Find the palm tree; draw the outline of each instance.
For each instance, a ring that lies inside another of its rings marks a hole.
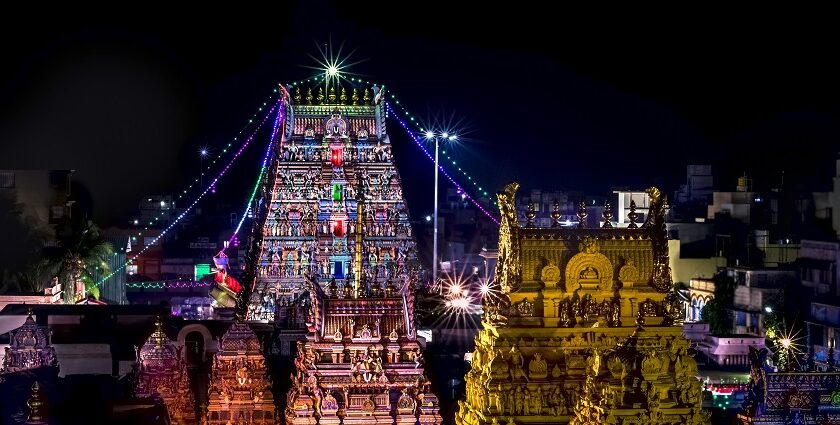
[[[98,289],[95,285],[95,274],[102,275],[110,272],[109,261],[113,255],[113,248],[111,244],[103,239],[97,226],[90,221],[79,226],[74,226],[66,231],[60,231],[55,245],[45,248],[44,258],[51,270],[51,276],[57,276],[64,289],[65,302],[70,303],[77,301],[75,287],[77,283],[84,283],[86,290],[92,292],[98,299]]]

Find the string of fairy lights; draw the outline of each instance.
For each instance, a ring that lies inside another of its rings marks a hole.
[[[452,165],[459,172],[472,184],[477,192],[481,195],[488,197],[490,196],[485,187],[480,186],[477,179],[476,179],[460,166],[458,166],[457,162],[447,151],[442,149],[440,152]],[[390,91],[390,96],[394,105],[391,109],[396,112],[398,108],[407,121],[416,126],[419,131],[419,134],[422,134],[429,130],[419,125],[416,118],[406,109],[394,93]],[[491,202],[494,204],[497,202],[493,201]],[[407,129],[410,133],[412,131]]]
[[[418,124],[418,119],[406,109],[394,93],[389,91],[389,95],[393,102],[393,107],[387,102],[386,105],[391,113],[400,123],[403,128],[415,142],[418,142],[416,135],[417,133],[410,129],[406,122],[409,122],[419,130],[419,134],[423,134],[427,130]],[[488,198],[491,196],[486,189],[486,187],[479,184],[478,180],[468,173],[463,166],[459,166],[456,160],[445,149],[440,152],[453,167],[471,183],[475,191],[480,195]],[[287,88],[291,89],[299,85],[311,82],[320,82],[324,80],[325,76],[316,76],[311,78],[290,83]],[[350,82],[361,83],[369,85],[377,85],[384,88],[384,85],[354,77],[347,78]],[[470,201],[495,222],[498,223],[494,216],[490,213],[470,196]],[[454,182],[452,177],[447,176],[450,181],[457,186],[462,193],[466,193],[461,185]],[[417,145],[429,156],[422,142]],[[405,119],[401,121],[397,112],[397,107]],[[439,161],[439,166],[445,174],[443,161]],[[496,204],[496,200],[491,200],[492,204]],[[434,161],[433,157],[429,158]]]
[[[193,288],[208,287],[214,284],[213,282],[207,281],[177,280],[178,281],[153,281],[131,282],[126,283],[126,287],[136,289],[161,289],[184,288]]]
[[[469,200],[473,205],[481,211],[489,218],[498,225],[499,221],[486,209],[476,200],[471,196],[463,188],[443,167],[439,162],[438,164],[439,171],[452,183],[465,199]],[[426,149],[421,140],[415,133],[410,130],[407,123],[395,116],[398,122],[406,131],[409,136],[430,160],[434,161],[432,154]],[[385,102],[386,108],[389,113],[393,114],[393,110],[389,103]]]
[[[117,273],[128,266],[132,262],[162,238],[186,216],[216,184],[223,177],[233,164],[242,154],[265,123],[277,107],[280,102],[276,102],[268,111],[259,123],[245,140],[243,144],[226,165],[204,190],[200,193],[194,201],[163,230],[137,253],[119,267],[98,281],[94,286],[98,287]]]
[[[256,112],[252,114],[246,123],[232,140],[231,142],[227,143],[216,157],[200,168],[200,174],[208,171],[230,151],[233,151],[233,142],[239,141],[240,138],[254,122],[269,103],[272,102],[277,95],[278,90],[274,89],[272,95],[258,107]],[[140,223],[138,219],[134,219],[133,223],[138,226],[142,226],[142,230],[149,230],[149,226],[153,226],[158,221],[165,218],[167,211],[162,208],[158,216],[154,216],[152,221]],[[200,186],[201,178],[200,176],[194,179],[187,187],[178,194],[177,199],[181,201],[195,186]],[[206,149],[202,149],[201,155],[210,152]],[[142,233],[138,232],[139,237]]]
[[[245,209],[239,222],[233,233],[229,239],[225,249],[230,246],[232,242],[237,236],[250,210],[255,197],[262,180],[266,174],[269,162],[269,158],[272,151],[273,143],[277,135],[285,121],[285,110],[284,105],[288,98],[288,93],[284,87],[280,86],[282,92],[279,103],[281,105],[276,117],[268,145],[261,163],[260,171],[256,182],[251,191],[248,201],[246,202]]]
[[[122,265],[100,280],[94,285],[99,286],[131,263],[159,240],[193,209],[206,194],[214,189],[216,184],[249,144],[268,118],[282,101],[288,99],[288,92],[281,84],[279,90],[275,88],[268,101],[263,103],[233,139],[235,142],[251,126],[268,104],[281,92],[277,100],[252,133],[243,140],[243,144],[228,164],[197,197],[190,206],[186,209],[156,237]],[[230,238],[225,248],[236,238],[249,212],[261,182],[265,176],[274,138],[281,122],[285,119],[283,107],[277,115],[258,177],[245,205],[245,211]],[[401,119],[395,107],[389,102],[385,102],[387,118],[392,115],[430,161],[434,159],[415,132],[410,128],[408,122],[417,127],[416,118],[403,106],[395,94],[390,93],[391,98],[405,118]],[[443,164],[439,163],[439,170],[456,188],[471,203],[495,223],[499,224],[498,220],[460,185],[447,171]],[[443,156],[473,185],[480,195],[488,196],[488,192],[460,166],[444,149]],[[293,82],[285,86],[290,89],[306,83],[324,81],[326,76],[321,75]],[[209,171],[233,146],[232,142],[225,146],[219,155],[200,171]],[[201,178],[196,178],[189,186],[178,195],[178,199],[183,199],[195,185],[199,185]],[[384,85],[354,77],[348,77],[349,81],[362,84],[377,85],[384,89]],[[163,211],[148,225],[152,225],[167,213]],[[149,230],[148,226],[144,225],[144,230]],[[418,126],[422,133],[423,128]],[[138,236],[143,234],[139,231]]]

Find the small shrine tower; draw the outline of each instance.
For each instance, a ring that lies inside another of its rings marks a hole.
[[[59,366],[55,350],[51,343],[51,332],[44,327],[38,326],[33,317],[33,311],[29,309],[24,324],[16,330],[10,332],[10,345],[5,348],[5,354],[0,372],[9,373],[46,366]]]
[[[266,372],[265,358],[261,352],[259,340],[247,324],[237,319],[221,338],[219,350],[214,357],[208,400],[206,419],[207,425],[222,425],[232,423],[265,424],[275,424],[274,398],[271,389],[271,382]]]
[[[190,386],[182,352],[183,347],[179,347],[165,335],[160,317],[155,319],[155,330],[150,337],[138,351],[137,356],[137,381],[135,389],[135,396],[140,398],[158,396],[162,398],[173,422],[179,424],[191,424],[196,423],[196,417],[194,400]]]

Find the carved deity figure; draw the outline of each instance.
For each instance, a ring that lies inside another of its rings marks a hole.
[[[565,398],[559,385],[555,385],[548,395],[548,404],[550,413],[556,416],[568,413],[565,405]]]
[[[513,409],[517,415],[522,415],[524,406],[525,405],[524,400],[524,395],[522,391],[519,386],[516,386],[513,392],[514,398]]]
[[[534,358],[529,362],[529,377],[532,379],[538,379],[545,378],[548,372],[547,363],[542,357],[542,353],[538,352],[534,354]]]
[[[497,202],[501,211],[500,239],[496,275],[501,287],[500,302],[505,308],[511,303],[507,294],[517,286],[520,273],[518,238],[512,235],[519,227],[518,216],[517,218],[515,195],[520,185],[514,182],[507,185],[502,192],[497,193]]]
[[[236,379],[240,386],[244,386],[250,382],[249,376],[248,375],[248,371],[247,367],[243,366],[238,369],[236,373]]]
[[[591,356],[587,357],[587,366],[588,368],[594,376],[597,376],[600,370],[600,366],[601,360],[599,351],[596,349],[594,349]]]
[[[312,396],[314,413],[316,417],[321,417],[322,401],[322,393],[320,388],[317,385],[312,388]]]
[[[620,299],[616,299],[611,303],[610,312],[610,317],[609,326],[616,327],[621,327],[620,312]]]
[[[564,299],[559,306],[559,321],[558,323],[560,327],[571,327],[570,310],[570,304],[568,299]]]
[[[532,414],[537,415],[541,415],[543,406],[543,398],[541,388],[537,387],[535,391],[532,394],[531,400],[532,402]]]
[[[422,353],[419,348],[414,348],[413,360],[415,364],[415,368],[420,368],[424,362]]]
[[[526,378],[523,368],[525,364],[525,359],[522,355],[522,353],[516,345],[510,348],[509,358],[508,360],[510,364],[510,375],[511,379]]]
[[[580,274],[580,278],[583,279],[591,280],[598,279],[599,276],[597,271],[591,266],[589,266],[582,270]]]

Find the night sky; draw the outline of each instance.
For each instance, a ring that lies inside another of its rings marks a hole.
[[[663,186],[669,193],[683,182],[686,163],[713,163],[721,189],[734,189],[735,177],[746,171],[760,190],[777,184],[783,169],[786,181],[826,189],[840,141],[840,67],[837,60],[837,28],[826,11],[783,11],[775,16],[758,16],[751,11],[617,11],[611,17],[597,11],[491,8],[488,4],[451,11],[452,3],[402,2],[372,6],[359,2],[281,2],[271,9],[212,6],[197,12],[144,5],[132,11],[105,16],[101,10],[51,9],[52,18],[25,12],[4,17],[16,25],[1,25],[3,65],[0,69],[0,169],[74,169],[94,201],[94,218],[102,224],[127,223],[144,194],[179,192],[198,171],[198,149],[206,144],[214,154],[232,139],[277,83],[311,77],[319,46],[331,40],[335,51],[341,43],[355,65],[348,70],[389,87],[416,115],[430,119],[442,113],[461,123],[462,144],[454,152],[485,187],[497,189],[510,180],[519,180],[525,188],[581,190],[594,195],[606,195],[612,186]],[[432,166],[414,147],[404,145],[396,153],[413,216],[430,207]],[[229,179],[208,202],[223,200],[243,204],[256,176],[264,140],[258,140],[231,172]],[[407,143],[404,137],[391,136],[395,143]]]

